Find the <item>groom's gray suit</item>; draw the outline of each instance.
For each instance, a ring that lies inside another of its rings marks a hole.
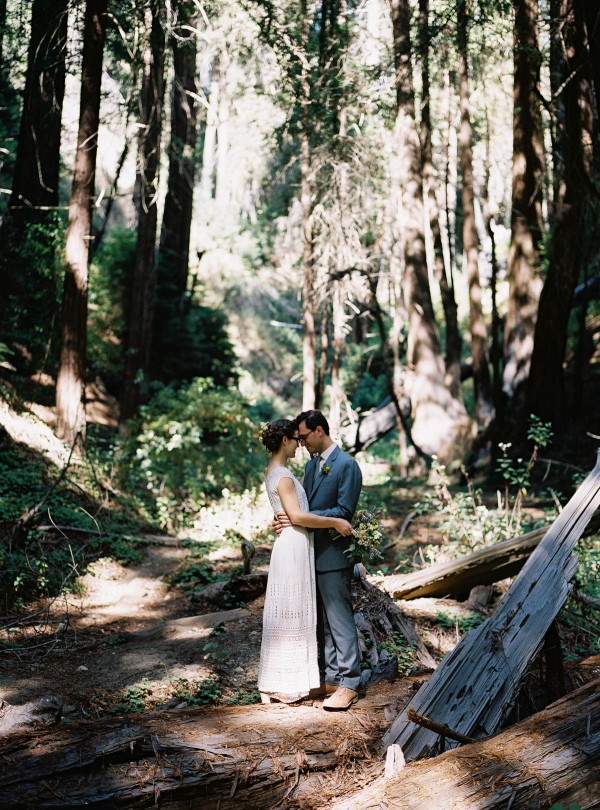
[[[314,540],[317,587],[319,648],[321,653],[320,668],[326,682],[357,690],[360,680],[360,653],[351,600],[351,582],[354,559],[346,552],[351,542],[351,538],[332,539],[328,529],[315,529]],[[356,461],[336,446],[327,458],[323,468],[330,468],[324,473],[319,471],[319,457],[312,459],[306,465],[304,481],[304,487],[308,497],[310,511],[318,515],[341,517],[350,522],[357,506],[362,483],[362,474]]]

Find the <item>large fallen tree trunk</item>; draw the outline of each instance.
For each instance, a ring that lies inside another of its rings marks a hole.
[[[570,593],[569,582],[577,567],[577,558],[572,555],[573,548],[600,503],[600,452],[595,468],[581,485],[533,553],[493,615],[463,638],[456,648],[444,658],[428,682],[419,691],[383,737],[384,749],[394,743],[400,745],[407,760],[416,759],[436,751],[440,736],[429,729],[416,726],[408,720],[407,713],[409,709],[463,735],[477,739],[491,736],[499,727],[518,696],[518,689],[527,666],[541,645],[550,626]]]
[[[317,706],[258,705],[173,712],[159,712],[63,726],[28,737],[13,735],[0,742],[0,807],[4,810],[90,806],[98,808],[161,807],[172,809],[232,810],[280,807],[285,796],[299,784],[320,778],[339,765],[366,765],[373,755],[377,761],[381,735],[386,724],[380,700],[373,694],[348,712],[330,713]],[[348,785],[361,786],[361,781],[348,777]]]
[[[410,764],[389,779],[382,777],[347,800],[330,804],[328,810],[364,810],[389,807],[398,810],[422,810],[426,808],[472,810],[529,810],[557,804],[585,809],[598,807],[600,800],[600,680],[596,680],[557,702],[550,707],[488,740],[469,744],[432,759]]]
[[[508,539],[455,560],[439,563],[407,575],[394,575],[376,579],[376,585],[395,599],[406,600],[430,596],[439,597],[465,595],[476,585],[488,585],[517,574],[546,534],[547,526],[517,537]],[[591,534],[600,530],[600,513],[595,513],[583,534]]]

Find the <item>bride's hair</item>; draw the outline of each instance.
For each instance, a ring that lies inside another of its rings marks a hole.
[[[277,452],[280,448],[284,437],[291,438],[297,435],[297,427],[295,422],[287,419],[279,419],[272,422],[266,422],[261,429],[260,434],[261,441],[267,450],[272,453]]]

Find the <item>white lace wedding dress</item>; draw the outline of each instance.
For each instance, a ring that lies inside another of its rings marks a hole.
[[[319,686],[319,673],[317,657],[314,551],[312,534],[300,526],[291,526],[284,529],[275,542],[271,555],[263,618],[263,630],[258,683],[258,690],[289,702],[307,695],[310,689]],[[308,501],[303,487],[286,467],[274,467],[265,478],[266,490],[274,512],[283,511],[277,488],[282,477],[292,478],[301,509],[308,512]]]

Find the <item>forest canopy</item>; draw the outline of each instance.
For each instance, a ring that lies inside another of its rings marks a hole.
[[[532,416],[552,425],[557,441],[568,437],[572,453],[589,452],[598,433],[598,180],[595,157],[600,56],[599,11],[585,0],[418,0],[329,0],[273,4],[259,0],[131,0],[7,0],[0,4],[0,350],[5,388],[31,399],[36,385],[54,411],[56,432],[69,443],[98,429],[93,403],[98,391],[110,411],[109,424],[143,448],[146,425],[170,403],[176,413],[191,396],[196,420],[222,398],[221,419],[168,430],[227,441],[229,402],[248,423],[317,406],[327,412],[334,434],[354,451],[385,436],[401,473],[423,472],[435,457],[446,465],[498,451],[498,442],[510,442],[519,454]]]

